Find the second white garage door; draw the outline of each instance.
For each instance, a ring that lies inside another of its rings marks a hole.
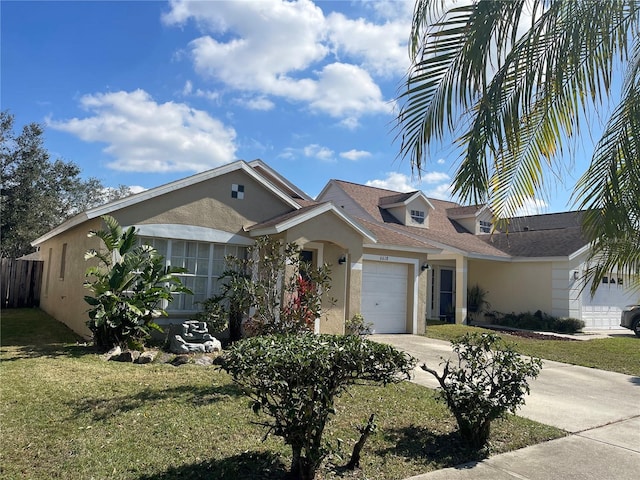
[[[363,266],[361,311],[366,323],[373,323],[374,333],[406,333],[408,268],[407,264],[390,263],[370,261],[364,261]]]
[[[607,277],[607,283],[599,286],[594,296],[592,298],[588,288],[583,291],[582,296],[583,301],[582,308],[582,318],[585,323],[585,328],[602,329],[614,329],[619,327],[621,312],[625,305],[636,304],[638,300],[638,293],[631,288],[626,287],[627,284],[622,277]]]

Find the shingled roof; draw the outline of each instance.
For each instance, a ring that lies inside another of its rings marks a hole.
[[[483,234],[478,237],[488,244],[514,257],[549,257],[568,256],[584,247],[588,242],[579,226],[573,227],[510,232],[506,233]]]
[[[368,229],[374,232],[380,244],[429,248],[449,248],[470,254],[507,258],[512,257],[546,257],[567,256],[577,251],[588,243],[584,236],[580,227],[582,212],[569,212],[512,218],[509,223],[508,233],[498,232],[491,234],[476,235],[468,231],[452,218],[473,215],[483,209],[484,205],[462,206],[454,202],[428,198],[434,207],[429,213],[429,228],[422,228],[404,225],[386,210],[383,206],[402,202],[417,192],[404,193],[338,180],[333,180],[364,212],[360,215],[355,215]]]

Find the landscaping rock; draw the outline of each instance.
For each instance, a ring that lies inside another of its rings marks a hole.
[[[162,364],[170,363],[174,360],[175,356],[175,355],[170,353],[161,351],[160,353],[159,351],[156,357],[154,362]]]
[[[175,366],[178,366],[188,364],[191,362],[191,357],[188,355],[177,355],[170,363]]]
[[[206,356],[202,356],[195,359],[194,362],[196,365],[205,366],[212,366],[214,363],[214,359],[211,357]]]
[[[146,351],[142,353],[141,353],[139,357],[136,359],[135,363],[141,364],[145,364],[152,363],[155,359],[157,355],[157,351]]]
[[[103,358],[107,361],[111,360],[113,358],[111,357],[119,356],[122,352],[121,348],[118,346],[113,347],[113,348],[103,355]]]
[[[114,355],[109,360],[128,363],[132,363],[136,361],[140,356],[140,352],[133,350],[125,350],[118,355]]]

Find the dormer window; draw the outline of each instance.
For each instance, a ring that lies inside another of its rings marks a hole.
[[[491,233],[491,229],[492,225],[491,222],[480,220],[479,223],[479,229],[481,233]]]
[[[423,224],[424,224],[425,218],[425,212],[420,210],[411,210],[411,218],[414,223]]]

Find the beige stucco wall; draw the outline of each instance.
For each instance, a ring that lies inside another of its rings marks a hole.
[[[165,224],[192,225],[211,228],[248,237],[242,228],[287,212],[292,209],[244,172],[237,171],[195,184],[110,213],[122,225]],[[90,336],[90,332],[85,323],[88,318],[86,311],[88,306],[83,297],[87,292],[83,285],[88,264],[84,259],[85,252],[91,248],[99,248],[100,242],[96,239],[87,239],[87,232],[103,228],[101,218],[96,218],[75,227],[41,244],[40,251],[44,263],[41,308],[83,336]],[[243,200],[231,198],[231,187],[233,183],[245,185],[245,195]],[[62,246],[67,242],[65,277],[63,281],[59,279]],[[48,259],[50,247],[52,254],[50,263]]]
[[[226,232],[244,234],[243,228],[291,211],[292,207],[288,206],[243,171],[237,171],[171,192],[120,210],[111,214],[123,225],[152,224],[173,224],[198,226],[218,229]],[[231,184],[240,184],[245,186],[244,200],[231,198]]]
[[[552,289],[552,279],[553,265],[552,261],[542,262],[495,262],[471,259],[468,263],[468,286],[477,284],[488,292],[487,300],[491,303],[491,310],[507,313],[513,312],[517,313],[529,311],[534,312],[538,310],[548,313],[553,312]]]
[[[101,219],[94,219],[67,231],[43,243],[40,247],[40,253],[44,263],[40,308],[67,325],[77,333],[88,338],[92,335],[86,324],[88,319],[87,310],[89,306],[84,300],[84,296],[90,292],[84,288],[85,274],[86,270],[92,263],[85,261],[84,256],[89,249],[100,247],[99,239],[86,237],[90,230],[101,230]],[[63,246],[66,242],[66,247],[64,279],[60,277]]]
[[[305,248],[311,245],[311,249],[315,250],[322,249],[322,261],[330,266],[331,270],[332,287],[328,295],[335,302],[325,301],[325,315],[320,322],[320,333],[343,334],[345,321],[358,311],[353,311],[354,301],[359,306],[359,294],[361,287],[361,275],[354,275],[350,268],[351,262],[361,262],[363,236],[332,212],[326,212],[316,217],[289,229],[284,236],[285,242],[293,242]],[[338,260],[342,255],[346,255],[346,264],[340,265]],[[354,298],[354,292],[358,292],[358,296]]]

